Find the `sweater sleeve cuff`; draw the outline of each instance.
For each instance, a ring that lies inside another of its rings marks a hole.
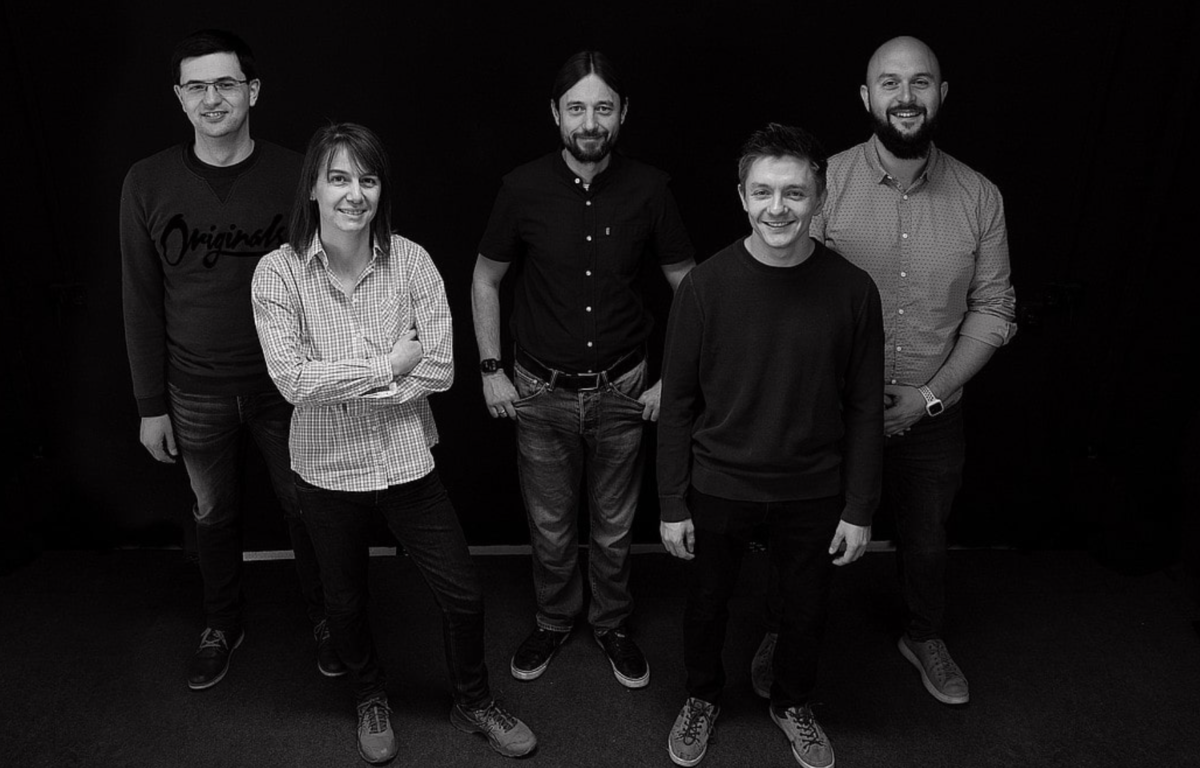
[[[684,498],[677,496],[660,496],[660,520],[663,522],[679,522],[690,519],[691,515],[688,509]]]
[[[153,397],[139,398],[137,402],[138,413],[141,418],[146,418],[164,415],[168,412],[165,395],[158,395]]]

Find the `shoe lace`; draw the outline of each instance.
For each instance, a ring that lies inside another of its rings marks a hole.
[[[386,732],[389,721],[390,708],[382,700],[373,699],[359,706],[360,729],[365,729],[368,734],[376,735]]]
[[[634,643],[622,629],[616,629],[608,632],[605,636],[610,654],[614,658],[621,661],[635,661],[640,657],[640,653]]]
[[[328,627],[328,623],[326,619],[322,619],[314,628],[314,636],[317,642],[320,644],[327,642],[330,638],[330,631]]]
[[[691,744],[700,740],[702,733],[710,728],[713,709],[712,705],[695,698],[690,698],[687,703],[687,709],[681,729],[680,738],[684,743]]]
[[[224,631],[217,629],[208,628],[202,635],[201,642],[198,650],[217,649],[228,647],[228,643]]]
[[[823,746],[824,740],[810,709],[806,707],[795,707],[787,710],[787,717],[795,724],[800,738],[806,747]]]
[[[506,732],[512,729],[516,724],[516,718],[501,707],[494,699],[488,706],[471,712],[472,717],[489,730],[495,730]]]
[[[935,676],[944,681],[953,677],[961,677],[961,672],[957,665],[950,656],[946,644],[939,642],[931,642],[927,644],[932,670]]]

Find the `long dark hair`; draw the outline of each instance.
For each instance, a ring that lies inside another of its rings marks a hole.
[[[614,63],[602,52],[585,50],[572,55],[562,66],[556,76],[552,86],[551,99],[556,108],[561,97],[577,83],[591,74],[597,75],[620,99],[622,107],[627,103],[627,94],[622,80]]]
[[[333,123],[315,131],[308,145],[293,207],[289,229],[290,244],[295,251],[302,252],[307,249],[320,227],[320,216],[316,201],[312,199],[312,192],[321,173],[327,173],[338,150],[345,148],[350,160],[363,172],[377,176],[381,183],[379,204],[370,226],[373,241],[386,252],[390,252],[391,221],[390,216],[391,189],[389,160],[383,143],[375,133],[363,126],[351,123]]]

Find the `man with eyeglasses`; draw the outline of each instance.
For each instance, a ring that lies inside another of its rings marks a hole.
[[[288,450],[291,409],[269,378],[253,321],[249,287],[259,258],[283,245],[302,160],[295,152],[250,137],[250,113],[261,91],[251,48],[235,34],[220,30],[201,30],[178,43],[172,57],[174,91],[193,128],[194,138],[136,163],[125,177],[120,210],[124,320],[134,392],[141,421],[139,439],[155,460],[172,465],[181,457],[195,495],[196,548],[204,586],[205,630],[186,671],[189,688],[208,689],[224,678],[232,652],[242,642],[241,440],[247,431],[261,450],[288,523],[301,586],[317,645],[319,671],[330,677],[347,671],[332,649],[325,620],[321,584],[312,545],[296,507]]]

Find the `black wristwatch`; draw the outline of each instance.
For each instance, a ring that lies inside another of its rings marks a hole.
[[[480,370],[482,374],[493,374],[501,371],[501,362],[499,359],[489,358],[480,361]]]
[[[940,414],[944,411],[944,406],[942,401],[935,396],[927,385],[918,386],[918,390],[924,398],[926,403],[926,412],[930,417],[934,417]]]

